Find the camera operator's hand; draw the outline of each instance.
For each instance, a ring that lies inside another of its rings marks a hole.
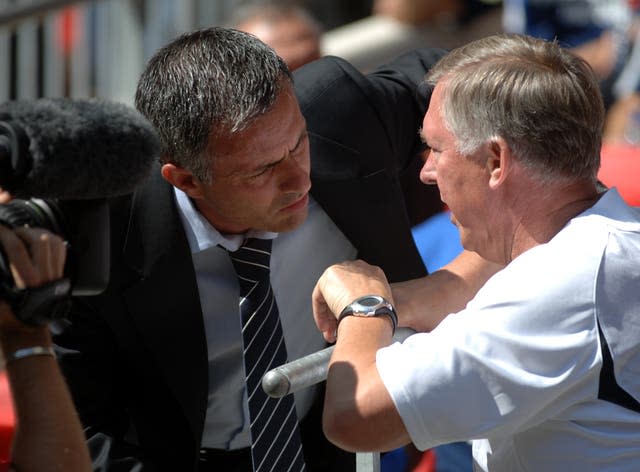
[[[12,469],[24,472],[47,470],[71,472],[91,471],[91,462],[80,422],[67,387],[54,355],[50,333],[47,325],[31,326],[20,322],[14,315],[9,305],[0,299],[0,346],[4,354],[17,422],[11,454]],[[11,229],[0,225],[0,239],[16,288],[35,288],[63,277],[66,254],[66,246],[61,237],[42,229],[25,227]]]
[[[10,193],[5,190],[1,187],[0,188],[0,204],[8,203],[13,198]]]
[[[37,287],[62,277],[66,255],[66,246],[62,238],[44,229],[25,227],[10,229],[0,224],[0,243],[4,249],[15,284],[17,288]],[[15,319],[11,309],[7,303],[0,301],[0,342],[4,352],[12,352],[25,342],[32,344],[36,342],[50,344],[49,334],[46,326],[41,329],[27,326]],[[32,338],[28,341],[21,341],[19,334]]]
[[[0,241],[7,255],[15,284],[18,288],[35,287],[54,280],[61,277],[63,273],[66,254],[66,246],[62,238],[44,229],[25,227],[10,229],[0,225]]]

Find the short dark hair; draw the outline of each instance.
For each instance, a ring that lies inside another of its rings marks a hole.
[[[211,138],[216,136],[233,134],[246,128],[252,120],[270,110],[282,89],[292,83],[292,77],[286,64],[272,49],[252,35],[230,28],[212,27],[183,34],[158,51],[149,61],[139,80],[135,96],[136,107],[157,128],[162,144],[162,163],[171,162],[188,170],[201,180],[209,182],[211,178],[211,156],[206,156],[205,152]]]

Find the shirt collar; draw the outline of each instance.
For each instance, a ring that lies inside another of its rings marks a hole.
[[[192,255],[194,255],[215,246],[220,246],[231,252],[238,250],[244,241],[248,238],[273,239],[277,237],[278,233],[263,231],[251,230],[243,234],[222,234],[215,228],[211,224],[197,209],[189,197],[182,191],[174,186],[174,193],[176,198],[177,206],[191,251]]]

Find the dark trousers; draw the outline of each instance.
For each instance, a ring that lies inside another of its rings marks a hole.
[[[324,384],[312,407],[300,424],[300,428],[306,465],[308,472],[355,472],[355,454],[341,450],[329,442],[324,435],[321,424],[323,402],[324,398]],[[211,472],[215,471],[236,472],[252,472],[250,448],[237,451],[217,451],[208,450],[200,456],[198,472]]]

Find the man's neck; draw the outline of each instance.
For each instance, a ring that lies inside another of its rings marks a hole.
[[[514,226],[509,262],[529,249],[549,241],[572,219],[594,205],[600,196],[594,183],[583,181],[577,181],[571,183],[561,182],[541,184],[536,185],[537,188],[528,188],[529,197],[524,199],[528,204],[517,209],[515,214],[520,215]],[[540,196],[532,201],[531,195]]]

